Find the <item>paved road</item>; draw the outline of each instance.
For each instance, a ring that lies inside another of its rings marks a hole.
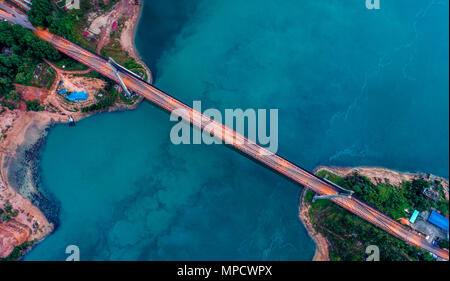
[[[218,122],[200,113],[134,75],[125,71],[121,71],[122,80],[128,88],[140,94],[154,103],[170,112],[176,111],[180,117],[198,127],[203,129],[207,129],[217,137],[251,157],[258,160],[273,169],[281,173],[302,185],[321,195],[329,195],[338,194],[339,190],[331,184],[260,146],[251,140]],[[332,201],[369,222],[410,244],[425,249],[443,259],[449,260],[449,252],[441,249],[428,242],[425,238],[356,198],[333,198]],[[71,42],[46,31],[35,29],[35,34],[44,40],[49,42],[57,49],[80,62],[110,78],[118,82],[116,76],[109,66],[106,59],[82,48]]]
[[[26,28],[34,30],[35,29],[32,25],[28,20],[27,16],[25,15],[21,12],[16,10],[9,5],[4,2],[4,1],[0,0],[0,19],[5,19],[12,23],[19,24]]]

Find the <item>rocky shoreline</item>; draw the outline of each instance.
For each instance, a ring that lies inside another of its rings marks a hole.
[[[43,146],[45,144],[48,133],[55,123],[51,122],[46,126],[35,136],[29,136],[28,141],[32,142],[17,147],[16,156],[9,159],[7,159],[8,173],[8,182],[15,191],[25,198],[30,200],[33,205],[37,207],[45,216],[50,223],[54,225],[54,229],[55,231],[59,224],[58,214],[59,215],[60,204],[55,200],[51,194],[43,194],[44,190],[40,188],[40,176],[39,169],[40,153]]]

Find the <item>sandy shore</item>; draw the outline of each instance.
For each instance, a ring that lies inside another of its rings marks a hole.
[[[14,210],[18,210],[18,214],[8,222],[0,222],[0,258],[6,258],[16,246],[20,245],[26,241],[41,241],[54,230],[58,223],[58,216],[59,208],[56,203],[46,198],[41,193],[36,181],[37,165],[40,149],[45,140],[48,129],[54,124],[68,121],[67,115],[71,114],[76,121],[97,113],[67,112],[58,101],[54,85],[49,92],[41,97],[40,101],[44,104],[51,105],[46,107],[46,111],[36,112],[25,112],[24,108],[13,110],[6,110],[0,113],[0,131],[7,137],[0,139],[0,208],[10,204]],[[149,75],[149,82],[153,81],[150,70],[143,62],[134,46],[134,38],[141,11],[142,4],[134,5],[133,16],[126,21],[126,28],[122,31],[121,42],[123,49],[145,67]],[[135,109],[144,98],[140,97],[132,106],[118,103],[107,110],[109,111],[128,110]],[[59,73],[57,70],[58,78],[71,73]],[[60,79],[55,79],[55,85]]]
[[[134,58],[139,64],[143,65],[149,75],[148,78],[148,82],[151,83],[153,82],[153,77],[152,79],[151,71],[148,67],[142,60],[136,48],[135,41],[136,32],[138,27],[139,22],[142,12],[142,1],[136,7],[132,17],[127,20],[125,24],[126,26],[122,32],[120,38],[120,42],[123,49],[128,52],[130,56]]]
[[[1,143],[0,162],[0,206],[10,205],[15,209],[19,211],[18,216],[7,223],[4,222],[0,224],[0,257],[5,258],[16,246],[20,245],[26,241],[40,241],[54,230],[54,223],[49,222],[42,212],[33,204],[31,199],[37,192],[31,181],[31,170],[24,169],[21,177],[24,183],[20,189],[10,184],[9,179],[10,168],[12,163],[20,163],[26,161],[26,159],[20,159],[25,155],[21,151],[25,151],[34,146],[51,123],[55,121],[51,115],[43,113],[27,112],[17,112],[13,125],[8,132],[8,136],[5,141]],[[21,195],[21,190],[26,191]]]
[[[128,52],[128,54],[132,57],[140,64],[144,67],[148,74],[147,82],[152,83],[153,79],[152,73],[149,67],[144,63],[137,50],[135,44],[135,38],[140,18],[142,14],[142,0],[139,4],[134,6],[132,16],[125,23],[125,27],[121,34],[120,39],[120,43],[124,51]],[[140,96],[137,102],[131,106],[126,105],[122,104],[117,104],[112,107],[109,111],[131,110],[135,109],[144,99],[144,97]]]

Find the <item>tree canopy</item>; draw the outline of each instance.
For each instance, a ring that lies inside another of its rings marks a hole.
[[[30,11],[28,12],[28,16],[30,21],[34,26],[49,27],[53,20],[52,16],[53,14],[53,8],[51,3],[50,0],[33,0],[33,4],[31,7]]]
[[[77,19],[78,11],[74,10],[68,11],[64,11],[58,8],[54,8],[49,0],[33,0],[33,4],[28,14],[30,22],[35,26],[39,26],[44,28],[48,28],[50,32],[59,35],[68,39],[74,41],[75,37],[74,38],[73,26]]]

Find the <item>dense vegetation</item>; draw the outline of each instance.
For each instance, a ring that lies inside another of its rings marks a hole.
[[[35,100],[31,101],[26,101],[26,110],[29,111],[42,111],[44,108],[40,105],[39,101]]]
[[[36,26],[47,27],[51,25],[53,18],[54,13],[53,12],[53,8],[50,0],[33,0],[33,4],[31,7],[30,11],[28,12],[28,16],[31,23]]]
[[[365,250],[368,245],[375,245],[380,248],[380,260],[432,260],[431,254],[411,246],[367,222],[328,200],[318,200],[312,204],[313,191],[307,191],[306,200],[312,205],[309,213],[311,221],[315,229],[326,237],[330,244],[330,260],[360,261],[365,259]],[[415,180],[411,182],[405,182],[400,189],[387,183],[375,185],[366,178],[357,174],[344,178],[322,171],[319,176],[324,177],[327,173],[328,179],[347,189],[355,190],[355,195],[378,209],[395,218],[408,216],[404,209],[414,210],[413,209],[423,210],[438,206],[441,211],[448,210],[448,203],[443,201],[438,204],[433,202],[421,194],[423,189],[431,184],[423,180]],[[447,208],[439,206],[445,202]],[[448,243],[442,240],[442,244]]]

